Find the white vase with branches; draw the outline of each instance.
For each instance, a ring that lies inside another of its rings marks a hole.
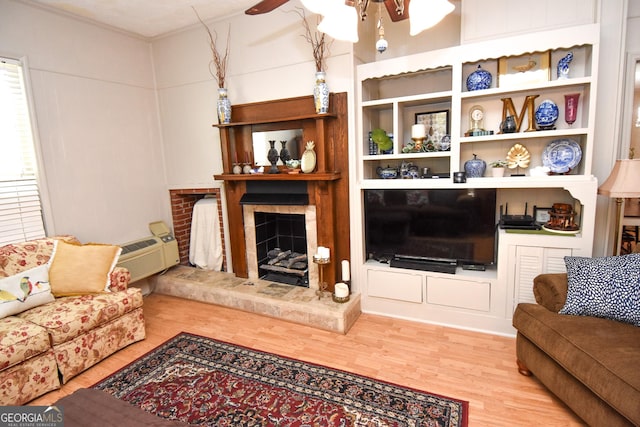
[[[297,12],[301,17],[305,31],[304,38],[311,46],[316,69],[314,90],[313,91],[315,108],[316,114],[326,114],[329,110],[329,89],[326,80],[326,57],[328,53],[329,44],[326,40],[326,35],[319,31],[313,32],[303,10]]]
[[[200,17],[193,5],[192,7],[200,23],[204,26],[209,38],[209,44],[212,55],[212,59],[209,63],[209,71],[218,84],[218,93],[217,110],[218,122],[221,124],[227,124],[231,122],[231,103],[228,97],[227,89],[225,85],[226,81],[226,76],[230,46],[230,27],[227,36],[227,42],[224,54],[220,53],[217,47],[217,34],[214,30],[213,33]]]

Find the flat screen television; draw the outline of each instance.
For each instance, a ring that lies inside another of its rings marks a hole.
[[[365,190],[365,199],[364,203],[366,252],[369,259],[387,260],[396,255],[400,255],[430,259],[442,259],[453,260],[462,265],[490,265],[495,263],[496,253],[496,189],[470,189],[387,189]]]

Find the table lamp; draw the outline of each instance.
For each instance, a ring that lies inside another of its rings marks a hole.
[[[640,159],[625,159],[621,160],[617,160],[612,171],[607,179],[598,189],[598,194],[616,199],[616,222],[614,244],[614,255],[618,255],[620,250],[618,242],[620,230],[621,212],[622,202],[624,198],[631,198],[640,197]]]

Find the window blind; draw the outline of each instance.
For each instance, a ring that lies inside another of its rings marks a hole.
[[[0,57],[0,245],[29,240],[45,236],[43,217],[37,178],[37,163],[35,155],[33,136],[21,61]]]

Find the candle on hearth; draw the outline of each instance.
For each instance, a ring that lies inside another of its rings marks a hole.
[[[350,281],[350,276],[349,261],[347,260],[342,260],[341,264],[342,268],[342,279],[345,283],[346,282]]]
[[[423,124],[414,124],[416,125],[412,125],[411,132],[411,137],[415,139],[421,139],[425,138],[426,134],[426,126]]]
[[[334,295],[339,298],[344,298],[349,296],[349,290],[348,286],[344,283],[339,282],[335,284],[334,289]]]
[[[319,246],[317,252],[317,257],[319,258],[326,259],[330,258],[330,251],[328,247]]]

